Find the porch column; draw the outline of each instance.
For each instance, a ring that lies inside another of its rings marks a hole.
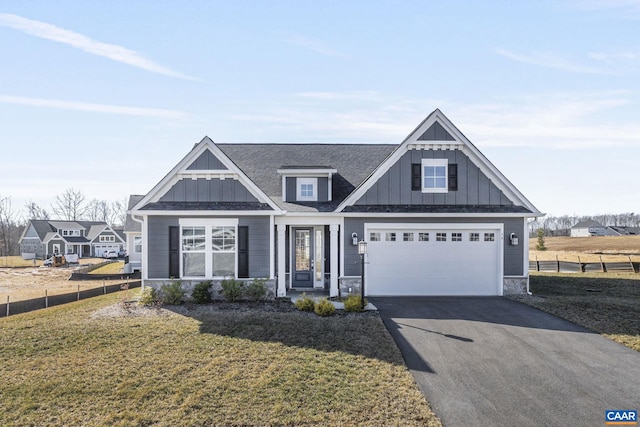
[[[286,234],[286,225],[282,224],[276,224],[277,234],[277,262],[278,266],[277,271],[277,296],[282,297],[286,296],[286,248],[285,244]]]
[[[338,256],[338,237],[339,225],[335,224],[331,224],[329,227],[330,231],[330,297],[334,297],[339,295],[338,280],[339,275],[338,272],[338,267],[339,263]]]

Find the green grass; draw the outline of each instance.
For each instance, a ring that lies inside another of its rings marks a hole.
[[[122,273],[124,265],[124,261],[117,261],[110,263],[89,272],[89,274],[117,274]]]
[[[145,317],[91,318],[92,312],[121,301],[122,295],[107,295],[72,304],[0,319],[0,425],[158,425],[162,426],[185,425],[439,425],[404,364],[400,354],[378,316],[365,315],[324,318],[296,311],[229,310],[183,307],[169,315]]]
[[[631,273],[582,273],[576,274],[532,273],[530,277],[530,288],[536,298],[524,298],[519,300],[542,310],[583,326],[640,352],[640,275]]]

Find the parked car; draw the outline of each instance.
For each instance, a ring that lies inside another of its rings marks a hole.
[[[125,249],[121,249],[118,253],[119,254],[117,254],[119,258],[123,258],[127,256],[127,251]]]
[[[103,253],[103,258],[111,259],[118,258],[118,253],[114,250],[109,250],[104,252]]]

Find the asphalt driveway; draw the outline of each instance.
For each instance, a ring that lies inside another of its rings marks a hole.
[[[422,391],[445,426],[602,426],[606,409],[640,409],[640,353],[598,335],[576,325],[517,302],[502,297],[370,297],[370,301],[378,308],[385,324],[401,350],[406,363]]]

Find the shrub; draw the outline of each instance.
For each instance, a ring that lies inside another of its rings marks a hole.
[[[258,301],[265,298],[266,294],[267,294],[266,279],[256,279],[246,287],[246,293],[248,297],[251,301]]]
[[[302,298],[298,299],[295,303],[296,308],[301,311],[314,311],[315,303],[315,301],[311,298],[307,296],[303,293]]]
[[[325,317],[331,316],[335,314],[335,307],[332,303],[332,302],[326,299],[322,299],[322,300],[318,302],[315,306],[314,310],[316,314],[320,316]]]
[[[349,295],[344,301],[344,307],[345,311],[350,312],[359,312],[363,311],[361,302],[362,302],[361,296],[357,295]],[[364,303],[367,304],[367,302],[365,299]]]
[[[147,285],[142,291],[140,297],[139,304],[146,306],[151,306],[158,305],[160,302],[157,294],[157,290]]]
[[[160,297],[163,303],[171,305],[178,305],[182,303],[185,292],[182,288],[180,281],[174,281],[169,284],[165,284],[161,286],[160,293]]]
[[[244,283],[233,278],[222,280],[221,285],[222,289],[221,292],[225,299],[230,302],[238,301],[242,296],[245,287]]]
[[[202,304],[207,303],[211,301],[211,291],[212,283],[209,281],[204,281],[195,285],[192,294],[192,298],[196,304]]]
[[[545,245],[544,233],[544,229],[538,229],[537,232],[537,239],[536,250],[541,251],[546,251],[547,249]]]

